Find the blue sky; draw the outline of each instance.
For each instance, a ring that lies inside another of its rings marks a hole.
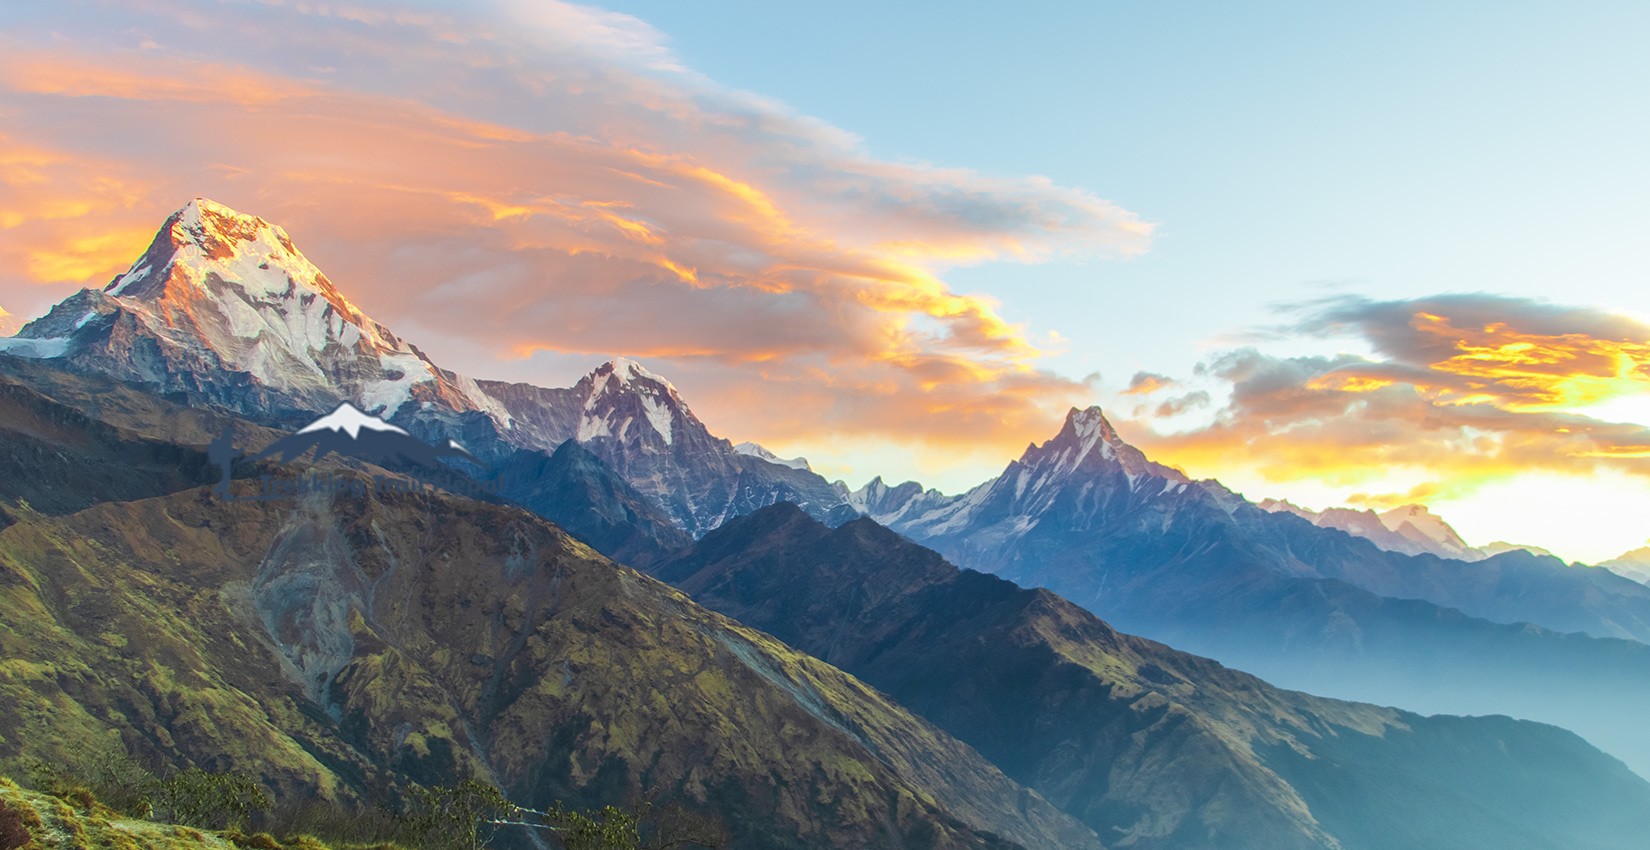
[[[1650,5],[1623,3],[1055,3],[1029,4],[711,3],[613,2],[606,7],[636,15],[662,30],[687,64],[728,85],[761,92],[858,134],[875,154],[1013,175],[1031,173],[1094,191],[1160,225],[1150,252],[1133,260],[957,269],[946,276],[957,288],[989,292],[1004,301],[1007,315],[1072,337],[1068,369],[1112,371],[1192,365],[1188,344],[1269,320],[1267,304],[1313,297],[1325,289],[1405,297],[1449,291],[1495,291],[1650,313],[1650,203],[1650,49]],[[1077,334],[1070,318],[1168,309],[1183,330],[1168,335],[1153,323],[1109,323],[1104,334]]]

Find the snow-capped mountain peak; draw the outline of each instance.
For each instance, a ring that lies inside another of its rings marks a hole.
[[[766,448],[756,443],[747,441],[739,443],[733,447],[734,451],[742,455],[758,458],[773,463],[795,469],[812,471],[806,457],[782,458]]]
[[[221,403],[247,404],[264,411],[329,409],[344,401],[389,418],[410,402],[450,412],[483,411],[503,429],[511,427],[508,412],[469,379],[440,370],[390,330],[362,313],[299,251],[283,228],[209,200],[196,199],[168,217],[143,255],[102,290],[82,290],[21,331],[21,341],[4,347],[11,353],[40,358],[63,358],[78,367],[174,391],[203,394]]]
[[[675,395],[677,390],[669,380],[645,368],[637,361],[622,356],[613,358],[596,370],[597,375],[611,375],[610,383],[621,387],[628,386],[635,380],[649,381],[662,386]]]
[[[582,413],[575,437],[581,442],[603,437],[611,437],[624,441],[636,435],[631,428],[644,422],[668,447],[675,442],[680,424],[696,423],[673,384],[629,358],[618,357],[599,366],[579,384],[586,388]]]
[[[1113,446],[1123,442],[1097,405],[1084,409],[1072,408],[1067,417],[1067,426],[1085,446],[1098,446],[1109,453]]]
[[[1176,483],[1188,484],[1191,480],[1178,470],[1150,461],[1141,451],[1122,439],[1097,405],[1083,409],[1071,408],[1060,431],[1053,439],[1038,446],[1030,446],[1018,462],[1023,466],[1040,470],[1045,474],[1064,475],[1095,464],[1120,466],[1132,482],[1147,477],[1164,478]]]
[[[397,433],[407,436],[408,432],[381,419],[364,413],[350,403],[346,402],[341,404],[332,412],[318,419],[301,429],[298,433],[307,433],[328,430],[346,433],[353,439],[357,438],[363,429],[374,431]],[[463,448],[454,443],[453,447]]]
[[[2,307],[0,307],[0,337],[9,337],[21,328],[21,323],[17,318]]]
[[[370,321],[329,282],[316,266],[300,253],[285,230],[257,216],[244,214],[210,200],[197,198],[169,217],[142,258],[104,289],[109,296],[151,300],[179,294],[172,288],[183,283],[212,296],[214,284],[230,284],[255,300],[288,297],[297,291],[320,296],[341,313],[361,325]]]
[[[611,469],[690,531],[703,534],[729,517],[777,501],[792,501],[820,517],[845,503],[848,493],[807,470],[753,460],[713,434],[698,420],[671,382],[627,357],[606,362],[571,387],[547,388],[521,383],[478,381],[442,368],[351,304],[299,250],[283,228],[206,199],[196,199],[168,217],[143,255],[105,287],[74,294],[0,344],[4,356],[52,359],[64,368],[114,378],[205,405],[219,406],[286,430],[311,422],[314,430],[289,434],[278,454],[283,458],[317,447],[361,457],[380,446],[390,459],[468,458],[449,438],[458,438],[488,464],[511,458],[521,450],[551,452],[569,439],[583,443]],[[315,419],[326,410],[338,415],[323,425]],[[405,433],[375,427],[392,422]]]

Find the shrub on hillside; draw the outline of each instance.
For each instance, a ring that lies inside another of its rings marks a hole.
[[[20,850],[33,840],[28,832],[28,825],[23,818],[23,814],[5,800],[0,800],[0,850]]]
[[[172,774],[160,784],[154,799],[157,818],[171,822],[208,829],[223,829],[245,826],[254,815],[268,809],[272,802],[266,791],[247,775],[234,773],[218,774],[194,768]]]

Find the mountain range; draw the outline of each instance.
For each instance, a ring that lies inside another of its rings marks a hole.
[[[1522,550],[1538,555],[1553,556],[1550,551],[1538,547],[1496,541],[1481,547],[1468,545],[1449,523],[1421,504],[1409,504],[1378,513],[1372,510],[1336,507],[1318,511],[1301,507],[1285,500],[1265,499],[1255,505],[1264,511],[1292,513],[1321,527],[1334,528],[1369,540],[1383,550],[1413,555],[1430,554],[1459,560],[1476,561],[1509,551]]]
[[[1576,736],[1553,727],[1502,718],[1435,718],[1282,691],[1211,661],[1122,633],[1054,594],[964,570],[863,517],[833,529],[785,503],[734,520],[653,565],[695,600],[610,561],[529,511],[436,493],[311,493],[287,502],[218,499],[207,445],[226,429],[256,457],[285,437],[221,411],[182,406],[105,377],[74,375],[50,363],[0,357],[0,460],[33,473],[0,479],[0,658],[0,761],[26,754],[63,762],[90,742],[114,740],[150,763],[248,771],[284,799],[331,799],[347,804],[393,796],[408,785],[481,775],[527,805],[599,804],[650,790],[729,822],[736,847],[1219,848],[1630,848],[1650,824],[1650,785]],[[571,441],[554,453],[544,488],[563,491],[559,507],[637,505],[641,496]],[[622,510],[596,514],[610,541],[663,515]],[[236,467],[239,494],[281,470],[265,460]],[[394,475],[333,455],[312,468],[326,474]],[[94,466],[121,471],[101,494],[82,483]]]
[[[959,496],[877,479],[856,491],[759,447],[713,436],[667,379],[619,357],[564,389],[473,379],[445,369],[352,305],[276,225],[200,199],[171,216],[142,257],[106,287],[74,294],[0,346],[0,535],[1,607],[0,755],[59,755],[73,742],[117,736],[129,748],[166,763],[250,767],[281,793],[360,801],[460,775],[482,775],[531,805],[657,789],[735,820],[738,847],[1628,847],[1650,822],[1650,786],[1592,744],[1650,775],[1650,737],[1634,719],[1650,695],[1650,586],[1521,550],[1472,561],[1395,550],[1155,463],[1119,437],[1098,409],[1073,410],[1054,439],[1030,447],[999,476]],[[211,442],[227,432],[249,456],[234,468],[239,492],[311,447],[319,469],[396,476],[401,453],[342,459],[314,443],[389,435],[432,447],[459,444],[505,486],[498,504],[445,494],[306,494],[290,503],[214,501]],[[1505,714],[1561,725],[1582,735],[1506,718],[1441,718],[1284,691],[1263,682],[1432,713]],[[1413,514],[1388,533],[1441,545],[1435,517]],[[692,599],[619,563],[677,583]]]
[[[1650,737],[1629,719],[1650,693],[1650,589],[1605,570],[1567,565],[1556,559],[1515,550],[1467,565],[1457,560],[1384,551],[1362,537],[1315,525],[1295,515],[1263,511],[1214,481],[1194,481],[1179,471],[1152,462],[1118,436],[1098,409],[1073,410],[1056,438],[1030,447],[997,478],[952,498],[910,484],[891,489],[876,481],[852,495],[857,508],[896,531],[937,550],[954,563],[1057,592],[1126,631],[1220,660],[1290,688],[1429,711],[1474,714],[1502,713],[1564,725],[1650,773]]]
[[[138,477],[114,499],[47,509],[36,498],[73,482],[82,465],[0,481],[7,516],[0,547],[0,759],[32,754],[62,764],[83,747],[113,739],[151,763],[247,771],[284,799],[378,800],[416,782],[433,784],[480,775],[528,806],[599,805],[651,790],[714,812],[728,821],[738,847],[1100,847],[1091,831],[1006,776],[975,752],[852,677],[701,607],[664,585],[615,564],[527,511],[436,493],[312,493],[288,502],[220,499],[196,481],[212,474],[204,448],[210,434],[231,426],[241,443],[262,449],[282,435],[217,413],[185,409],[138,391],[24,365],[23,374],[6,374],[0,446],[29,458],[37,445],[59,456],[145,461],[178,422],[185,442],[171,444],[176,468],[197,477]],[[239,469],[236,492],[248,494],[265,468]],[[347,476],[353,470],[334,457],[315,469]]]
[[[1491,839],[1501,847],[1554,846],[1630,835],[1631,802],[1603,803],[1581,820],[1547,820],[1526,806],[1550,807],[1556,795],[1591,796],[1573,778],[1595,774],[1605,763],[1570,762],[1568,733],[1531,723],[1491,717],[1470,722],[1318,698],[1272,687],[1254,677],[1113,629],[1094,615],[1046,590],[1029,590],[992,576],[959,569],[865,517],[832,529],[783,503],[732,521],[652,570],[708,606],[864,679],[971,746],[1119,847],[1400,848],[1458,846]],[[1380,798],[1382,817],[1368,818],[1366,804]],[[1439,817],[1439,811],[1474,812],[1466,818]]]
[[[655,500],[683,530],[699,535],[730,517],[776,501],[793,501],[822,517],[845,501],[846,488],[826,482],[807,470],[736,450],[730,441],[712,436],[669,382],[624,357],[605,364],[570,388],[547,389],[526,384],[475,380],[434,364],[424,353],[360,311],[298,250],[282,227],[199,198],[169,217],[143,255],[104,289],[80,291],[0,344],[0,352],[53,360],[81,372],[108,375],[196,405],[219,407],[271,427],[296,428],[346,402],[436,446],[454,439],[478,458],[495,463],[524,449],[548,453],[574,438]]]

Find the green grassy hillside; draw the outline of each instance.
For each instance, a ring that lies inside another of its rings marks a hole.
[[[254,446],[269,434],[214,413],[188,410],[126,388],[47,372],[4,381],[11,404],[0,405],[0,455],[51,459],[41,475],[0,478],[0,759],[35,756],[57,763],[86,748],[121,747],[149,764],[249,772],[280,799],[374,802],[398,797],[411,783],[442,784],[473,776],[503,787],[521,804],[596,806],[648,791],[721,815],[734,830],[735,846],[1098,847],[1092,832],[1003,774],[973,751],[847,674],[701,607],[670,587],[614,564],[550,524],[518,509],[439,495],[312,495],[285,502],[223,501],[195,482],[211,479],[199,449],[226,422]],[[84,506],[74,494],[101,467],[117,485]]]

